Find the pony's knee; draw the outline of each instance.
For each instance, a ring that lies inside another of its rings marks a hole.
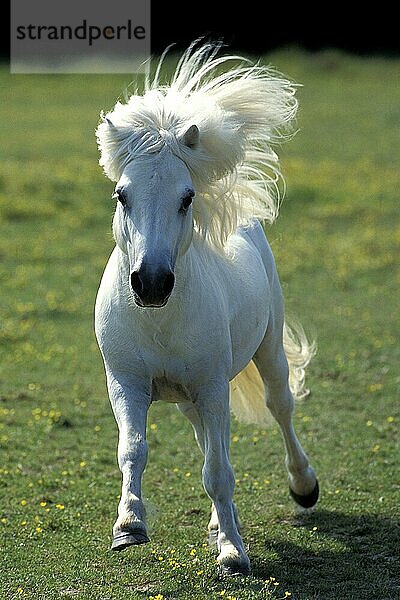
[[[121,471],[130,467],[143,470],[147,462],[148,452],[148,442],[140,435],[137,434],[131,437],[125,435],[121,436],[118,448],[118,463]]]
[[[224,469],[215,465],[211,465],[206,462],[203,468],[202,475],[204,488],[207,493],[214,503],[219,501],[223,501],[232,496],[234,485],[234,475],[232,467],[228,462]]]

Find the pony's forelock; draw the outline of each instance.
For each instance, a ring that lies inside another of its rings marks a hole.
[[[133,93],[125,103],[117,102],[112,111],[103,116],[96,132],[100,153],[100,164],[111,181],[118,181],[126,165],[140,155],[157,152],[166,147],[184,161],[191,173],[196,190],[194,214],[196,228],[216,247],[223,248],[227,239],[238,226],[256,218],[272,223],[278,213],[280,193],[283,183],[278,158],[271,147],[289,133],[297,110],[296,86],[271,69],[236,56],[219,56],[220,45],[207,44],[199,46],[193,43],[182,56],[168,85],[160,83],[164,53],[153,78],[147,78],[143,95]],[[184,138],[186,132],[193,124],[199,129],[199,143],[194,147],[185,145]]]

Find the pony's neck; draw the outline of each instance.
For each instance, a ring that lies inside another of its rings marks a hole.
[[[196,230],[193,235],[192,242],[187,252],[177,260],[175,272],[176,278],[177,292],[176,297],[181,299],[181,301],[198,302],[203,292],[206,293],[209,285],[215,285],[210,281],[221,269],[222,263],[229,262],[229,258],[225,254],[223,249],[217,248],[212,245],[202,237]]]
[[[191,294],[195,280],[199,280],[201,261],[200,257],[204,251],[203,247],[204,243],[199,237],[198,233],[194,232],[192,241],[186,253],[182,256],[178,256],[175,267],[175,282],[176,288],[175,293],[172,294],[170,301],[185,302],[190,302]]]

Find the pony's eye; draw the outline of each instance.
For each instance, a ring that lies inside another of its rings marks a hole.
[[[126,196],[123,190],[119,189],[116,189],[112,197],[113,199],[117,199],[121,204],[122,206],[126,206],[127,201]]]
[[[194,192],[195,191],[191,190],[183,197],[180,209],[181,212],[186,212],[192,203],[192,201],[194,196]]]

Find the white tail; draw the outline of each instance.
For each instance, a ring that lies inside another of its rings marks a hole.
[[[246,367],[230,383],[231,395],[230,405],[233,413],[239,421],[249,424],[256,424],[264,427],[270,425],[271,421],[270,414],[266,407],[265,396],[265,387],[260,375],[253,361],[250,361]],[[305,370],[315,354],[316,348],[315,342],[309,342],[301,325],[296,323],[289,327],[285,321],[283,328],[283,344],[289,367],[289,385],[294,397],[300,400],[308,396],[310,392],[305,386]]]

